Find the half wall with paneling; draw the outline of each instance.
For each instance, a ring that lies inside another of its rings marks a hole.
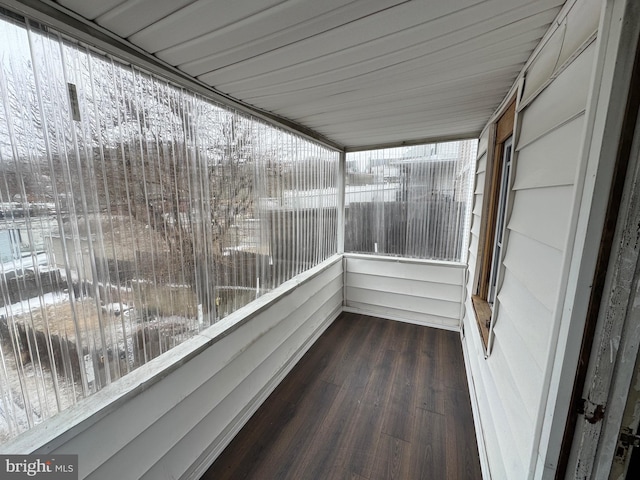
[[[461,308],[465,270],[465,264],[393,257],[346,254],[344,258],[345,283],[345,311],[366,314],[394,320],[406,321],[422,325],[453,330],[458,330],[460,326]]]

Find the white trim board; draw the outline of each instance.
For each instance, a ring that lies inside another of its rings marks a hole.
[[[415,320],[409,319],[399,316],[382,313],[378,311],[346,306],[342,308],[343,312],[370,316],[392,321],[397,321],[426,327],[459,332],[460,328],[457,326],[446,325],[433,322]]]
[[[471,369],[468,348],[461,331],[461,339],[465,368],[467,379],[474,423],[475,432],[479,454],[482,476],[484,480],[491,480],[492,478],[488,460],[483,429],[480,414],[480,408],[478,402],[476,389]]]

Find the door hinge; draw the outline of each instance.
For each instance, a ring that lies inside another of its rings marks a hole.
[[[619,443],[626,447],[640,447],[640,435],[634,434],[632,432],[628,427],[624,427],[621,432],[619,438]]]
[[[640,435],[634,434],[632,430],[627,427],[623,427],[619,436],[614,457],[614,461],[619,464],[624,464],[625,461],[630,448],[640,447]]]

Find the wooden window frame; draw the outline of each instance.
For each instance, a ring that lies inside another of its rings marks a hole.
[[[492,143],[493,147],[493,154],[487,168],[484,196],[486,200],[483,210],[483,218],[481,226],[479,253],[479,271],[475,293],[471,298],[480,334],[486,350],[488,349],[493,311],[488,301],[491,278],[491,274],[496,237],[496,228],[498,220],[500,197],[502,181],[503,159],[505,144],[509,139],[513,138],[516,102],[515,98],[495,123],[495,138]],[[516,145],[512,145],[512,157],[514,149]],[[505,201],[508,201],[508,192]]]

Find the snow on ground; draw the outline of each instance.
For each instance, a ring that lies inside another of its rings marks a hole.
[[[68,293],[60,292],[51,292],[40,296],[27,299],[17,303],[0,307],[0,316],[7,317],[20,315],[31,312],[35,309],[53,305],[65,303],[69,301],[69,297]]]
[[[45,369],[34,363],[22,364],[12,355],[5,355],[0,358],[1,362],[0,367],[0,445],[29,428],[29,417],[34,425],[39,424],[47,418],[76,403],[82,396],[80,386],[60,378],[54,379],[49,369]],[[56,388],[55,383],[57,383],[58,398],[56,400]],[[19,372],[23,373],[20,378]]]
[[[172,347],[191,337],[198,329],[197,320],[187,316],[166,314],[150,316],[143,321],[141,310],[132,306],[132,302],[110,302],[96,309],[95,299],[83,296],[73,299],[65,292],[53,292],[0,307],[0,319],[11,319],[41,331],[46,322],[50,333],[75,343],[76,332],[80,334],[81,345],[106,356],[96,329],[103,328],[106,349],[116,355],[125,355],[128,368],[134,368],[134,344],[137,330],[143,325],[154,330]],[[57,379],[49,367],[36,361],[24,363],[20,351],[16,352],[8,338],[0,346],[0,445],[36,424],[64,409],[71,406],[84,396],[79,380],[66,379],[60,370]],[[89,365],[83,364],[89,380],[93,372],[91,355],[84,355],[89,358]],[[96,387],[89,385],[90,392]]]

